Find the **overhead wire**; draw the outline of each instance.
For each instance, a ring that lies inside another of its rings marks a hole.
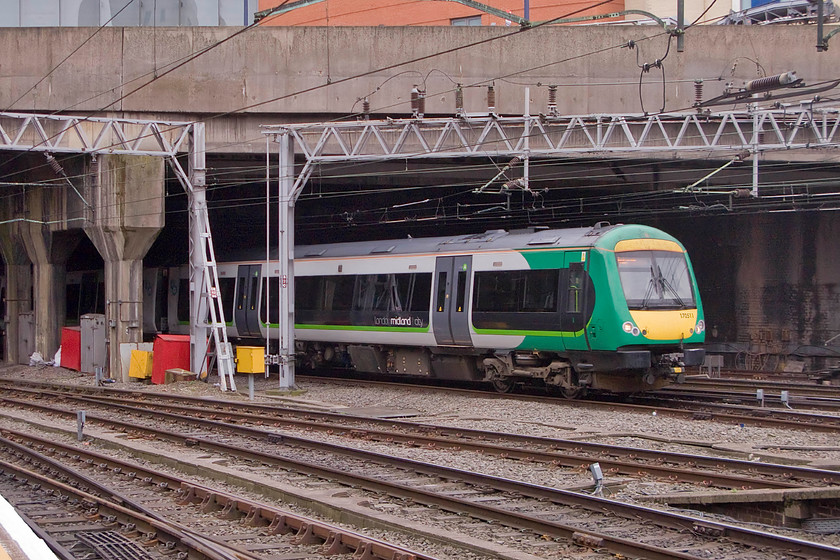
[[[206,49],[202,51],[199,51],[195,56],[195,57],[199,56],[205,52],[206,52]],[[558,64],[569,60],[562,60],[564,61],[559,61],[552,63],[548,63],[551,64]],[[142,88],[138,88],[127,94],[126,95],[126,96],[141,89]],[[508,75],[515,75],[523,72],[528,70],[524,70]],[[471,45],[465,45],[467,46],[457,47],[458,48],[465,48]],[[597,51],[593,54],[597,54],[599,52],[603,52],[603,50],[599,51]],[[567,17],[572,14],[568,14],[566,15],[560,17]],[[277,98],[273,99],[275,100],[268,101],[266,102],[270,102],[279,99]],[[254,105],[251,105],[247,108],[254,107]],[[226,113],[223,114],[227,115],[225,114],[230,114],[230,112]],[[541,68],[543,66],[538,67],[536,68]],[[169,71],[176,69],[174,68]],[[431,55],[429,56],[433,56],[435,55]],[[548,66],[546,65],[542,65],[544,66]],[[123,98],[125,97],[124,95]]]

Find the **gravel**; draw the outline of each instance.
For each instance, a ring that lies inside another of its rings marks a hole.
[[[605,409],[592,409],[559,401],[538,403],[502,398],[449,393],[420,387],[388,387],[359,385],[315,379],[298,380],[295,392],[279,391],[276,377],[255,376],[256,403],[273,403],[333,411],[348,411],[373,407],[392,410],[404,420],[419,423],[631,446],[649,449],[736,457],[754,461],[795,463],[825,468],[840,464],[840,450],[834,434],[792,429],[754,427],[709,420],[685,420],[661,415]],[[381,443],[357,441],[358,447],[386,453],[398,453],[406,457],[561,488],[585,488],[592,483],[588,471],[550,467],[465,453],[456,454],[417,448],[396,448]],[[190,382],[156,385],[114,383],[113,388],[173,393],[201,397],[248,401],[248,378],[237,376],[238,392],[223,392],[212,383]],[[637,479],[620,478],[609,490],[609,498],[670,509],[644,500],[651,496],[698,490],[696,486]],[[92,375],[51,367],[0,366],[0,378],[93,385]],[[776,529],[779,533],[840,547],[840,536],[805,535],[801,532]],[[691,511],[690,515],[734,523],[732,519]],[[338,437],[308,433],[306,437],[317,437],[332,441]]]

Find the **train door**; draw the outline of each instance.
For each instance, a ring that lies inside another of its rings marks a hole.
[[[472,346],[469,324],[469,314],[468,307],[471,300],[471,256],[455,256],[453,257],[437,257],[436,262],[434,288],[435,297],[433,319],[433,328],[436,340],[439,345]]]
[[[239,265],[237,270],[236,299],[234,310],[234,319],[238,335],[242,337],[255,336],[260,336],[260,328],[258,302],[261,272],[261,265]]]
[[[567,350],[588,350],[589,346],[585,327],[587,303],[587,287],[588,277],[587,270],[588,252],[584,251],[566,252],[564,265],[569,269],[565,284],[562,288],[563,292],[563,319],[564,329],[578,335],[565,339]]]
[[[145,268],[143,272],[143,334],[153,334],[163,332],[168,332],[166,305],[167,305],[167,295],[169,291],[167,270],[162,268]]]

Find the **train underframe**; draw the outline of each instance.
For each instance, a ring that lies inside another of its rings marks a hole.
[[[703,349],[679,349],[655,355],[647,350],[629,350],[614,352],[574,352],[564,353],[515,351],[497,352],[466,347],[395,347],[379,345],[345,344],[298,341],[296,350],[301,366],[312,368],[331,366],[351,367],[358,371],[370,373],[466,381],[487,382],[500,392],[510,391],[516,384],[542,385],[560,392],[570,398],[581,396],[590,390],[618,393],[629,393],[653,390],[684,380],[684,367],[703,363]]]

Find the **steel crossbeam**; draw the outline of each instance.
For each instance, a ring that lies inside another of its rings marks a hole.
[[[160,121],[0,112],[0,151],[43,152],[55,153],[137,155],[165,157],[190,198],[190,276],[191,368],[198,374],[208,365],[209,348],[214,347],[222,387],[235,390],[233,361],[218,286],[219,282],[205,196],[205,147],[204,124],[193,122]],[[179,153],[189,153],[189,173],[182,168],[177,158]]]
[[[194,122],[151,121],[86,117],[62,115],[50,115],[0,112],[0,150],[31,151],[47,151],[53,153],[73,153],[141,155],[172,157],[178,153],[188,151],[185,147]]]
[[[264,126],[264,134],[291,134],[307,162],[320,163],[349,160],[366,161],[399,158],[442,158],[472,156],[498,156],[523,151],[527,139],[531,155],[616,154],[620,153],[723,151],[753,148],[761,151],[824,147],[836,147],[840,141],[840,108],[794,108],[701,114],[696,113],[641,115],[599,115],[552,117],[539,116],[503,117],[488,115],[473,117],[437,119],[411,119],[314,124]]]

